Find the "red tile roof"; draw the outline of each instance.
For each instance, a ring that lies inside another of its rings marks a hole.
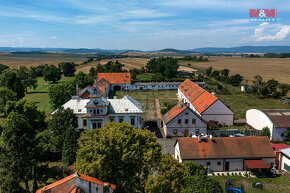
[[[215,159],[219,158],[221,159],[225,158],[230,159],[230,158],[235,159],[242,159],[240,158],[249,159],[272,158],[276,157],[275,156],[268,137],[262,136],[256,137],[215,137],[211,140],[208,138],[203,138],[202,142],[198,142],[198,138],[179,138],[177,142],[179,143],[180,153],[181,159],[187,160],[202,159]]]
[[[263,110],[260,110],[265,113],[273,123],[274,124],[276,128],[285,128],[290,127],[290,109],[267,109]]]
[[[200,87],[193,82],[188,79],[187,79],[181,84],[180,84],[178,88],[190,102],[200,114],[213,104],[218,98],[213,95]]]
[[[278,152],[282,149],[284,149],[290,147],[289,145],[283,144],[271,144],[274,151],[277,152]]]
[[[270,168],[268,164],[263,160],[244,160],[245,163],[249,169],[268,169]]]
[[[193,111],[181,101],[176,104],[178,105],[176,105],[165,114],[163,116],[163,120],[165,124],[168,124],[170,122],[182,112],[186,109],[188,109],[192,112],[203,121],[206,123],[198,114]]]
[[[42,188],[36,191],[36,193],[41,193],[42,190],[47,190],[52,189],[71,180],[71,179],[76,178],[82,179],[96,184],[103,185],[103,186],[107,184],[108,184],[110,188],[115,190],[116,188],[117,187],[113,184],[109,184],[105,182],[103,182],[95,178],[79,173],[75,173],[73,174],[53,183]],[[75,188],[77,191],[78,188],[77,187],[76,189],[77,185],[76,183],[76,187],[72,190],[73,192]]]
[[[130,72],[125,72],[127,73],[98,73],[97,77],[97,81],[101,80],[103,78],[107,80],[110,84],[129,84],[131,83]]]

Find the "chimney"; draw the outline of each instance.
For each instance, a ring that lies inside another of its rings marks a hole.
[[[181,109],[183,106],[183,104],[181,103],[179,105]]]
[[[201,135],[199,133],[198,138],[198,142],[201,143]]]
[[[76,95],[79,96],[79,92],[78,83],[76,83]]]

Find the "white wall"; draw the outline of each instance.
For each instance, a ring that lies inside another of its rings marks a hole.
[[[290,159],[286,157],[286,156],[282,154],[281,168],[281,170],[287,171],[284,169],[284,164],[286,163],[289,167],[290,165]]]
[[[178,163],[182,163],[182,160],[180,154],[179,143],[177,142],[174,148],[175,148],[175,159],[176,159],[180,162]]]
[[[217,100],[209,107],[203,112],[202,111],[202,116],[206,121],[210,121],[211,120],[216,121],[222,125],[226,125],[230,126],[233,125],[234,114],[224,103],[219,100]]]
[[[207,127],[206,123],[205,123],[189,109],[186,109],[182,112],[172,120],[166,125],[164,123],[164,125],[166,136],[178,137],[179,136],[184,136],[184,130],[188,130],[189,133],[188,136],[195,135],[196,133],[196,129],[199,129],[199,133],[202,133],[207,134]],[[196,119],[196,123],[194,124],[192,124],[192,119]],[[188,119],[188,124],[185,124],[185,119]],[[177,134],[174,134],[174,129],[177,129]],[[178,120],[180,119],[181,120],[181,124],[178,124]],[[188,114],[188,115],[185,114],[189,113]]]
[[[153,85],[147,84],[149,85],[145,84],[147,85],[128,85],[124,86],[124,90],[141,90],[139,89],[144,90],[173,90],[177,89],[179,85],[174,84],[170,85],[166,84],[162,85],[163,84],[159,85],[157,85],[151,84]]]

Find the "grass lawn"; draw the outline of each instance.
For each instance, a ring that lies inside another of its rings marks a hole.
[[[47,113],[51,113],[52,111],[51,106],[49,102],[49,97],[48,93],[49,89],[49,86],[52,85],[51,83],[47,82],[44,81],[43,77],[39,77],[38,80],[38,87],[35,89],[28,89],[28,94],[26,94],[25,98],[35,101],[39,109],[44,111]],[[72,80],[74,78],[72,77],[62,77],[60,81],[58,82],[63,82]]]
[[[228,179],[234,183],[235,184],[240,185],[240,183],[243,183],[245,188],[245,192],[248,193],[284,193],[289,192],[290,187],[290,183],[286,178],[282,176],[274,178],[249,178],[238,176],[210,176],[209,178],[213,179],[219,182],[219,183],[223,188],[224,190],[225,185],[225,181]],[[263,186],[264,187],[262,190],[251,187],[254,182],[260,182]]]
[[[285,104],[279,100],[277,100],[269,98],[259,98],[250,93],[241,93],[240,91],[240,87],[235,87],[231,85],[218,82],[213,80],[207,79],[205,79],[205,80],[207,86],[207,90],[210,92],[214,91],[217,93],[217,97],[226,103],[235,114],[235,118],[245,118],[246,116],[246,111],[250,109],[285,109],[290,108],[290,106],[286,104]],[[217,84],[220,84],[229,94],[224,94],[223,91],[218,91],[217,86]]]
[[[153,76],[155,75],[153,74],[145,73],[147,74],[142,74],[136,75],[136,77],[137,81],[151,81]]]
[[[156,115],[154,114],[156,111],[155,103],[155,99],[159,99],[161,109],[165,107],[164,103],[167,102],[175,104],[178,102],[177,95],[176,96],[177,90],[160,90],[158,91],[118,91],[117,90],[116,95],[118,98],[122,98],[123,96],[128,95],[132,97],[142,104],[143,109],[144,113],[143,116],[145,120],[150,120],[154,115],[156,120]]]

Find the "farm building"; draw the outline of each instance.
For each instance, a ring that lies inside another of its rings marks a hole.
[[[109,121],[122,122],[127,122],[137,128],[141,128],[143,126],[142,115],[143,111],[142,109],[142,105],[130,96],[125,96],[121,99],[109,99],[103,96],[103,92],[99,88],[97,85],[94,85],[88,96],[88,99],[83,99],[79,96],[75,96],[70,100],[63,105],[64,109],[71,108],[76,115],[78,119],[78,129],[90,129],[99,128],[103,126],[105,122]]]
[[[202,137],[194,138],[178,138],[174,146],[175,148],[175,158],[181,163],[187,161],[193,161],[206,167],[210,172],[231,171],[239,171],[261,169],[269,169],[274,166],[275,159],[275,155],[272,148],[268,137],[262,136],[263,137],[212,137],[200,138]]]
[[[98,73],[97,76],[97,81],[101,81],[99,80],[103,79],[107,80],[110,84],[110,90],[120,90],[124,89],[124,87],[131,85],[131,77],[129,72],[120,73],[122,72],[118,73]]]
[[[289,148],[285,148],[280,150],[279,153],[279,159],[280,161],[278,167],[279,170],[283,170],[289,172],[290,172],[290,146]]]
[[[201,117],[181,101],[164,115],[163,118],[163,126],[164,132],[166,137],[180,137],[184,136],[184,137],[201,134],[199,133],[207,134],[207,125],[203,118]]]
[[[79,173],[75,173],[67,177],[48,185],[36,191],[36,193],[88,193],[100,193],[98,192],[107,193],[113,193],[116,189],[116,185],[104,182],[103,182],[95,178]]]
[[[258,130],[262,130],[264,127],[268,127],[270,130],[271,136],[269,137],[273,140],[283,140],[287,139],[285,137],[286,133],[290,128],[290,109],[269,109],[261,110],[255,109],[251,109],[246,112],[247,125],[248,124],[252,127]]]
[[[285,144],[272,144],[272,147],[276,155],[275,164],[276,168],[279,169],[280,169],[279,167],[282,160],[282,156],[281,155],[280,150],[288,148],[290,148],[290,146]]]
[[[210,122],[210,121],[214,122],[218,122],[218,124],[225,125],[229,125],[227,126],[233,125],[234,113],[230,110],[231,109],[227,106],[220,100],[215,96],[197,85],[193,82],[188,79],[186,79],[178,88],[178,94],[179,96],[185,104],[188,104],[188,106],[205,120],[205,121]]]

